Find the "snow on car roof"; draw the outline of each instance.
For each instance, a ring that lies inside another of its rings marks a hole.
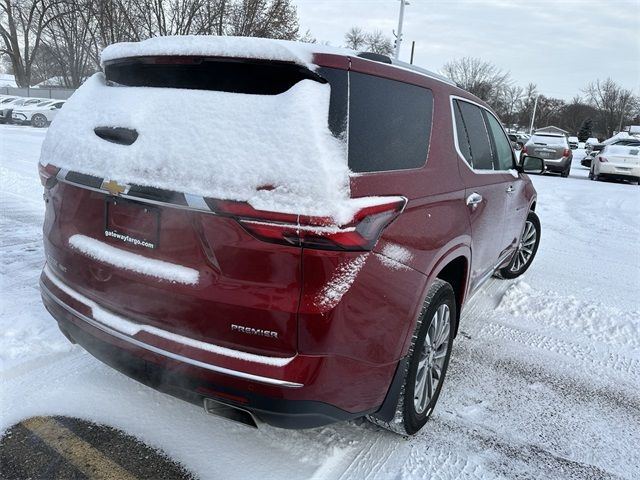
[[[151,38],[138,42],[128,42],[118,43],[108,46],[102,53],[101,60],[102,64],[116,59],[145,56],[164,55],[193,56],[217,56],[293,62],[310,68],[312,59],[314,53],[328,53],[344,55],[356,55],[356,52],[346,49],[317,44],[261,38],[249,37],[219,36],[202,36],[188,35],[186,36],[168,36]]]

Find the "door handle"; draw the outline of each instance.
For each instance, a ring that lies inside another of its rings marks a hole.
[[[482,202],[483,198],[481,195],[476,192],[474,192],[468,196],[466,200],[466,206],[470,206],[474,209]]]
[[[514,189],[513,185],[509,185],[506,190],[507,193],[511,193],[515,190]]]

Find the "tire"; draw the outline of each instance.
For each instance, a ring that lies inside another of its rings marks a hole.
[[[523,143],[519,142],[517,142],[515,146],[515,150],[518,151],[522,150],[523,147]]]
[[[47,119],[44,115],[40,114],[34,114],[31,119],[31,125],[37,128],[44,128],[47,124]]]
[[[436,278],[429,290],[416,325],[408,353],[403,382],[396,406],[394,418],[388,423],[372,416],[367,417],[373,423],[401,435],[413,435],[425,425],[431,415],[436,404],[444,382],[452,350],[454,332],[456,331],[457,315],[454,291],[449,283]]]
[[[569,177],[570,171],[570,165],[562,172],[561,173],[561,177],[565,178]]]
[[[512,279],[520,276],[529,268],[534,259],[538,249],[540,241],[541,228],[539,218],[532,210],[528,215],[525,223],[518,247],[509,265],[499,270],[500,276],[505,279]]]

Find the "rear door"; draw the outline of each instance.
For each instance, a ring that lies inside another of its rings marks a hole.
[[[491,273],[503,257],[507,248],[503,234],[505,222],[505,203],[509,181],[514,179],[508,172],[495,169],[494,162],[494,150],[483,108],[470,102],[459,99],[453,99],[453,107],[457,147],[459,153],[463,160],[460,164],[460,172],[466,187],[465,191],[472,236],[471,289],[475,288]]]

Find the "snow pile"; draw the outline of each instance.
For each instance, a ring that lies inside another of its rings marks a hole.
[[[69,237],[69,245],[85,255],[102,262],[137,273],[172,282],[194,285],[198,283],[200,273],[194,269],[147,257],[119,249],[87,236],[77,234]]]
[[[349,50],[324,45],[251,37],[217,36],[199,36],[188,35],[184,36],[167,36],[151,38],[140,42],[127,42],[117,43],[109,46],[102,52],[101,59],[102,63],[121,58],[162,55],[203,56],[213,57],[217,56],[292,62],[305,66],[314,67],[311,63],[313,53],[357,54]]]
[[[364,265],[369,254],[363,254],[352,260],[348,260],[339,265],[331,278],[324,287],[315,300],[316,305],[328,309],[332,308],[338,304],[342,298],[348,291],[355,280],[358,274]]]
[[[85,82],[61,110],[50,127],[42,149],[41,164],[49,163],[67,169],[114,180],[210,197],[248,202],[256,209],[332,217],[339,223],[348,223],[358,205],[350,200],[348,165],[344,143],[332,136],[328,127],[329,85],[305,79],[280,95],[256,95],[196,90],[106,86],[104,74],[98,73]],[[122,127],[136,130],[140,135],[132,145],[120,145],[103,140],[94,133],[95,127]]]

